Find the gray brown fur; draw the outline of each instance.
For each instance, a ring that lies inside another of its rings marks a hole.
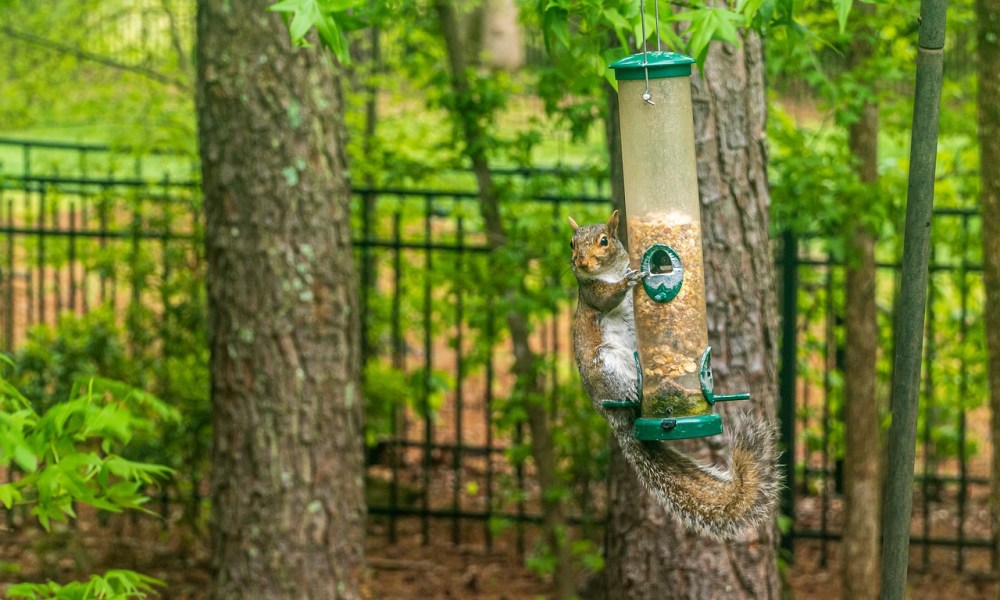
[[[663,507],[691,530],[713,538],[730,539],[770,519],[778,498],[779,478],[774,427],[763,420],[749,419],[734,435],[727,470],[702,465],[666,442],[643,442],[633,438],[633,424],[638,412],[628,409],[604,409],[603,400],[638,400],[637,373],[634,360],[635,336],[631,290],[645,275],[629,268],[627,253],[617,237],[618,215],[616,210],[607,223],[580,227],[574,223],[572,267],[579,283],[579,298],[574,326],[575,357],[584,387],[597,411],[608,421],[625,455],[644,487],[652,493]]]

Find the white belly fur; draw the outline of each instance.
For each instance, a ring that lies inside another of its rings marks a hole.
[[[600,318],[600,323],[603,333],[603,343],[599,351],[599,359],[603,364],[603,369],[609,380],[624,385],[628,389],[637,378],[637,374],[634,355],[635,349],[635,335],[632,294],[630,292],[620,305]]]

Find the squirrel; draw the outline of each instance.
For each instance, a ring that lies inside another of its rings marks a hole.
[[[688,529],[715,539],[731,539],[770,518],[778,498],[779,476],[775,466],[777,455],[774,427],[760,419],[749,419],[747,425],[735,434],[730,454],[728,470],[702,465],[666,442],[637,440],[633,435],[633,424],[638,415],[636,408],[604,408],[603,400],[639,400],[637,361],[634,357],[636,342],[632,290],[647,274],[630,268],[628,254],[618,237],[619,211],[614,211],[607,223],[579,226],[572,218],[572,269],[578,283],[579,297],[574,323],[574,355],[584,387],[595,408],[609,424],[628,462],[636,472],[641,483],[669,513],[678,518]]]

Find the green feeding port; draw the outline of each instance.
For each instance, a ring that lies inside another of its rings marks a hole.
[[[652,51],[644,53],[638,53],[619,60],[611,64],[610,68],[614,69],[616,80],[644,80],[648,75],[648,79],[656,79],[676,77],[689,77],[691,73],[691,65],[696,62],[693,58],[680,53],[664,51]]]
[[[648,274],[643,280],[643,288],[650,298],[659,303],[665,303],[674,299],[680,291],[684,276],[684,269],[679,256],[672,248],[664,244],[654,244],[644,253],[639,270]]]

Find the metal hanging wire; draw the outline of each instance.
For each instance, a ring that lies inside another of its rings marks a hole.
[[[654,9],[655,27],[655,31],[657,47],[657,52],[662,52],[661,45],[660,27],[659,6],[659,0],[654,0]]]
[[[646,39],[645,6],[645,0],[640,0],[640,13],[643,61],[645,84],[645,90],[641,98],[650,105],[656,105],[651,96],[649,85],[648,62],[648,56]],[[654,0],[655,24],[655,32],[657,43],[657,52],[661,52],[661,47],[659,15],[659,5],[658,0]]]

